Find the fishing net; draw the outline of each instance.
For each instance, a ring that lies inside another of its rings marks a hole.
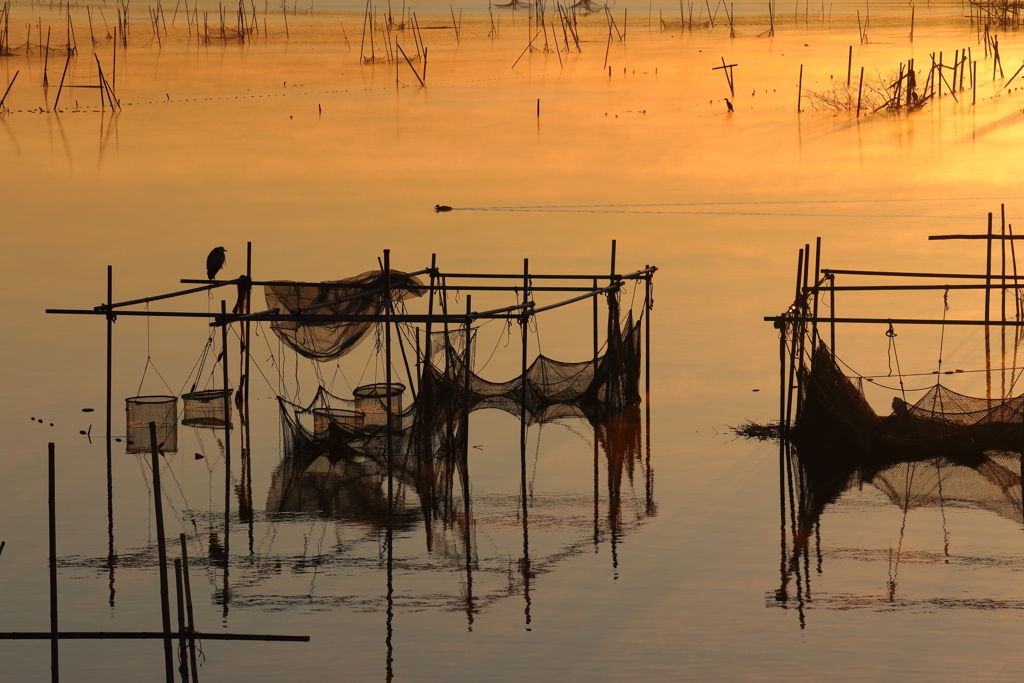
[[[392,384],[391,469],[401,497],[406,487],[416,491],[424,517],[448,519],[453,515],[452,488],[464,469],[466,426],[464,412],[494,407],[534,423],[579,416],[595,422],[611,418],[639,401],[640,354],[639,341],[640,325],[628,314],[623,325],[612,315],[607,350],[597,358],[578,363],[565,363],[539,356],[524,374],[506,382],[490,382],[471,372],[475,332],[461,328],[431,335],[431,346],[415,400],[405,408],[397,399],[400,385]],[[388,469],[388,432],[381,397],[387,395],[388,385],[368,385],[354,399],[341,398],[320,387],[310,405],[302,406],[278,397],[285,453],[279,472],[281,484],[275,484],[267,503],[269,513],[294,511],[296,506],[323,504],[338,513],[341,497],[367,519],[381,516],[381,496],[359,493],[366,486],[371,492],[385,486]],[[380,412],[372,419],[366,411],[368,404]],[[465,388],[469,368],[469,393]],[[302,473],[320,473],[311,478]]]
[[[382,271],[369,271],[355,277],[312,285],[283,281],[264,286],[267,309],[278,309],[281,314],[302,314],[310,319],[299,321],[274,321],[270,327],[286,345],[305,357],[321,361],[332,360],[348,353],[360,343],[374,326],[375,322],[316,322],[316,316],[369,315],[384,313],[385,285]],[[424,295],[427,291],[420,280],[405,273],[392,270],[390,274],[393,300],[397,302]]]
[[[905,406],[884,417],[877,415],[857,387],[840,371],[826,346],[822,343],[814,352],[810,366],[800,372],[801,401],[794,432],[799,437],[825,437],[838,434],[853,435],[872,448],[893,447],[928,449],[934,454],[965,450],[973,452],[996,449],[1019,451],[1024,443],[1024,396],[1001,399],[976,398],[964,395],[937,384],[926,392],[915,404]]]

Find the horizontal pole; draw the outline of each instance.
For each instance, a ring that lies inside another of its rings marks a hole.
[[[482,316],[492,314],[503,313],[523,309],[531,309],[535,306],[535,302],[531,301],[526,303],[483,312],[478,315]]]
[[[555,280],[574,280],[578,279],[587,280],[615,280],[638,279],[656,271],[658,268],[652,267],[647,269],[626,274],[579,275],[571,274],[537,274],[529,273],[528,278],[536,280],[546,279]],[[488,279],[512,279],[523,280],[524,273],[509,274],[461,273],[438,273],[438,277],[447,278]]]
[[[269,313],[237,314],[222,315],[218,313],[173,312],[162,311],[118,311],[116,316],[161,317],[180,317],[216,320],[215,324],[230,323],[242,320],[278,322],[307,322],[319,324],[333,322],[384,322],[388,316],[381,314],[357,315],[282,315]],[[392,321],[409,323],[418,322],[453,322],[464,323],[467,319],[484,318],[519,318],[515,315],[488,315],[480,313],[472,313],[468,315],[418,314],[396,315],[389,316]],[[47,314],[91,315],[107,315],[104,311],[68,309],[46,309]]]
[[[934,241],[939,240],[978,240],[989,239],[994,241],[1001,240],[1007,240],[1024,239],[1024,235],[1005,235],[983,234],[956,234],[954,235],[943,235],[929,236],[928,240]]]
[[[966,320],[916,319],[884,318],[860,318],[802,317],[772,316],[764,316],[764,322],[783,322],[787,323],[804,322],[831,323],[892,324],[921,325],[985,326],[998,327],[1024,327],[1024,321],[998,321]]]
[[[929,291],[960,290],[1011,289],[1024,289],[1024,278],[1019,278],[1020,284],[1016,284],[1008,281],[1013,279],[1013,276],[1006,276],[1008,283],[987,285],[983,284],[957,285],[898,285],[860,286],[821,286],[807,287],[804,291]],[[993,275],[994,280],[1002,280],[1002,275]]]
[[[345,284],[340,281],[316,282],[293,281],[283,280],[254,280],[250,283],[255,286],[269,286],[278,285],[319,287],[325,285],[343,286],[349,288],[354,288],[376,286],[375,282],[360,284]],[[200,284],[209,281],[198,279],[183,278],[178,281],[183,284]],[[413,277],[431,272],[431,269],[427,268],[415,272],[407,273],[408,277]],[[214,281],[221,284],[230,284],[236,281]],[[427,288],[428,285],[417,286],[417,288]],[[398,289],[397,285],[392,288]]]
[[[200,640],[247,641],[310,642],[310,636],[268,635],[253,634],[207,633],[194,632],[186,634],[188,638],[193,638]],[[163,639],[166,634],[162,632],[58,632],[58,638],[70,640],[91,639],[126,639],[130,640],[145,639]],[[0,633],[0,640],[47,640],[51,638],[51,632],[12,632]],[[173,630],[172,635],[178,637],[178,632]]]
[[[833,274],[875,276],[904,277],[939,278],[956,279],[985,279],[990,276],[983,274],[977,275],[969,274],[947,273],[929,273],[907,272],[883,271],[867,271],[853,270],[831,269],[821,269],[821,273],[826,275]]]
[[[240,280],[234,280],[230,281],[218,281],[217,283],[181,291],[128,301],[94,307],[95,311],[104,311],[115,308],[145,303],[172,298],[189,294],[210,290],[227,285],[237,284]]]
[[[604,288],[593,290],[589,293],[561,302],[535,309],[532,314],[537,314],[545,311],[554,309],[563,306],[604,293],[621,288],[621,282],[619,282]]]

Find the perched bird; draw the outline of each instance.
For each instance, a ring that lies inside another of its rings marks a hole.
[[[734,112],[734,107],[733,105],[728,98],[724,98],[725,104],[726,102],[728,112]]]
[[[213,280],[215,276],[224,266],[226,259],[225,253],[226,249],[223,247],[215,247],[208,256],[206,263],[208,279]]]
[[[909,406],[906,401],[905,401],[899,397],[894,397],[892,401],[892,409],[895,414],[907,414]]]

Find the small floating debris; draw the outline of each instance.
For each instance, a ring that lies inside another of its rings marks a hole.
[[[84,413],[89,413],[94,412],[94,409],[92,408],[84,408],[80,411]]]
[[[194,459],[197,460],[203,459],[206,457],[205,456],[199,453],[195,453],[194,455]]]

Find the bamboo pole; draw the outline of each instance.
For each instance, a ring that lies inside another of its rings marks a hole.
[[[149,427],[153,474],[153,494],[157,536],[161,607],[166,683],[174,683],[174,670],[172,649],[170,615],[168,596],[169,591],[166,558],[165,534],[162,507],[162,492],[160,476],[159,447],[157,440],[156,422],[150,422]]]
[[[50,604],[50,630],[51,682],[59,683],[58,600],[57,583],[56,525],[55,508],[55,444],[51,442],[48,446],[48,529],[49,551],[49,582]]]
[[[390,270],[390,249],[385,249],[383,265],[385,285],[385,341],[386,411],[386,443],[387,465],[387,489],[388,511],[387,516],[389,533],[393,528],[393,450],[392,435],[393,431],[392,412],[392,375],[391,324],[392,298]]]
[[[803,67],[802,63],[800,66],[798,88],[798,105],[797,112],[801,114],[802,85]]]
[[[196,656],[195,649],[195,635],[194,617],[190,586],[190,582],[188,568],[188,554],[185,533],[180,533],[180,541],[182,558],[182,569],[186,609],[187,626],[189,637],[188,641],[189,651],[189,658],[191,678],[191,683],[198,683],[198,677]]]
[[[174,562],[176,597],[176,606],[178,629],[178,652],[179,670],[182,675],[182,680],[188,681],[187,671],[187,663],[185,659],[187,644],[187,634],[185,626],[184,605],[184,599],[182,563],[180,559],[175,558]]]
[[[250,390],[250,370],[251,320],[247,319],[244,324],[244,404],[248,413]],[[247,314],[251,313],[251,297],[252,291],[251,287],[252,263],[252,243],[250,240],[247,244],[246,267],[247,290],[245,294],[244,312]]]
[[[988,214],[987,229],[988,233],[986,243],[986,285],[991,286],[992,248],[993,220],[993,215],[990,211]],[[985,293],[985,321],[987,324],[990,320],[990,289],[986,288]]]

